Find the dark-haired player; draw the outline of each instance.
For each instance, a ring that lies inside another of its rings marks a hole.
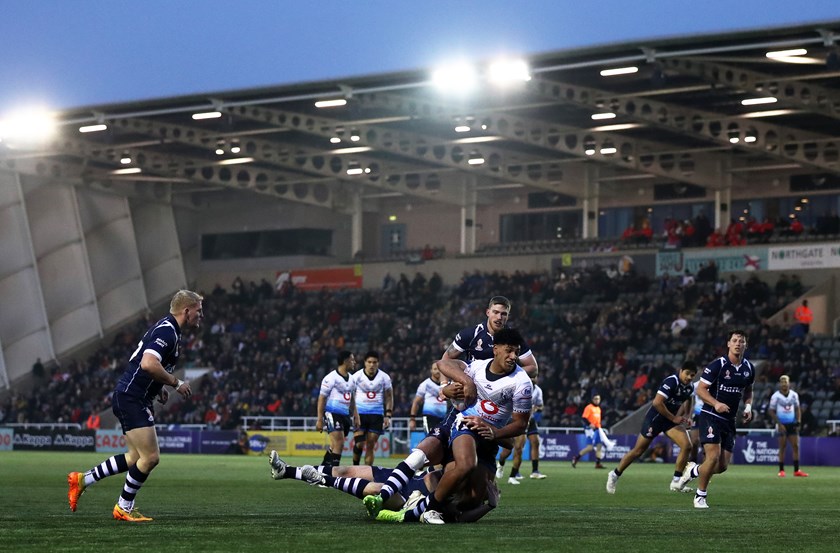
[[[687,467],[680,480],[681,486],[690,480],[699,476],[698,486],[694,500],[694,508],[707,509],[707,488],[713,475],[726,471],[731,460],[736,436],[735,424],[738,408],[742,398],[744,402],[743,419],[745,423],[752,420],[753,383],[755,378],[755,368],[744,356],[747,346],[747,336],[743,330],[734,330],[729,333],[727,343],[727,354],[710,363],[703,371],[696,391],[697,395],[704,403],[698,422],[700,442],[703,446],[705,460],[700,466]]]
[[[679,484],[691,451],[689,436],[685,427],[692,422],[688,416],[694,390],[691,384],[697,373],[697,367],[695,361],[687,360],[683,364],[679,373],[670,375],[663,380],[652,403],[647,412],[635,445],[621,460],[618,467],[609,472],[605,490],[611,494],[615,493],[618,479],[629,466],[647,450],[654,438],[664,432],[680,449],[675,465],[675,471],[670,487],[671,491],[691,491],[691,489]]]
[[[379,370],[379,354],[375,351],[370,351],[365,354],[363,370],[355,373],[351,378],[353,387],[355,391],[355,402],[359,417],[360,425],[356,427],[353,452],[353,465],[359,465],[362,451],[365,447],[365,464],[372,465],[374,460],[374,449],[378,439],[385,429],[390,428],[393,411],[393,392],[391,379],[389,375],[383,371]]]
[[[351,377],[355,370],[356,363],[354,354],[345,350],[338,353],[338,367],[326,375],[322,380],[317,405],[316,431],[321,432],[326,427],[330,441],[330,445],[323,458],[323,465],[339,465],[344,444],[344,439],[359,422],[355,404],[354,389]]]

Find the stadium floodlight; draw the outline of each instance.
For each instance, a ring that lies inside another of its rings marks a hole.
[[[340,99],[320,100],[315,102],[315,107],[320,108],[340,107],[347,105],[347,100],[343,98],[338,98]]]
[[[349,154],[362,153],[367,152],[372,150],[372,147],[363,146],[358,147],[353,147],[341,148],[330,150],[330,154],[339,154],[337,155],[345,154]]]
[[[493,84],[499,86],[507,86],[519,83],[526,82],[531,80],[531,76],[529,67],[526,61],[522,59],[501,59],[493,62],[487,67],[487,80]]]
[[[607,69],[600,71],[600,75],[605,77],[612,76],[631,74],[637,73],[639,69],[635,66],[630,66],[626,67],[622,67],[618,68]]]
[[[603,155],[611,155],[616,153],[617,151],[618,150],[614,147],[604,147],[600,149],[600,153]]]
[[[631,123],[624,124],[620,124],[606,125],[593,127],[589,130],[593,132],[609,132],[632,129],[637,128],[643,127],[643,124]]]
[[[234,158],[222,160],[217,163],[220,165],[233,165],[250,163],[256,160],[252,157],[243,157],[241,158]]]
[[[480,153],[476,152],[472,152],[468,160],[468,164],[473,166],[485,164],[485,159]]]
[[[43,142],[51,138],[57,130],[57,124],[54,114],[42,108],[27,108],[14,112],[8,116],[0,119],[0,139],[13,145],[29,146]]]
[[[78,129],[80,133],[88,133],[105,131],[108,128],[106,124],[96,124],[92,125],[82,126]]]
[[[137,174],[142,172],[142,169],[138,167],[134,167],[132,168],[127,168],[119,169],[111,171],[111,174],[116,175],[120,175]]]
[[[591,119],[594,120],[603,120],[616,118],[616,114],[612,112],[604,112],[602,113],[596,113],[591,115]]]
[[[470,132],[471,128],[470,126],[466,125],[459,125],[454,128],[455,132],[459,133]]]
[[[741,101],[741,105],[745,106],[768,104],[776,103],[778,100],[774,97],[758,97],[756,98],[748,98]]]
[[[793,109],[779,109],[777,110],[770,110],[741,114],[740,117],[745,118],[752,118],[771,117],[787,115],[798,113],[798,111]]]
[[[208,112],[196,113],[192,115],[192,120],[200,120],[213,119],[222,117],[222,113],[218,111]]]
[[[472,91],[477,87],[478,81],[478,73],[473,65],[465,61],[456,61],[441,67],[433,71],[432,76],[432,82],[436,88],[444,92],[466,94]]]
[[[774,51],[769,51],[766,53],[766,57],[772,59],[780,59],[800,56],[804,56],[808,53],[806,49],[802,48],[793,49]]]

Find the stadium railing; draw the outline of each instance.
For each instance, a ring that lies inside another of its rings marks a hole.
[[[0,426],[13,428],[32,429],[75,429],[80,430],[84,427],[78,423],[2,423]]]

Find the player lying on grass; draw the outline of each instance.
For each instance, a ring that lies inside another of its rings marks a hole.
[[[447,431],[452,433],[447,444],[452,453],[453,463],[448,464],[436,490],[417,505],[414,514],[422,514],[423,523],[444,524],[443,504],[463,482],[482,474],[481,468],[489,470],[489,481],[495,474],[495,457],[498,450],[496,439],[512,438],[525,432],[531,408],[532,384],[526,373],[515,363],[523,339],[515,329],[503,329],[496,334],[492,359],[475,361],[468,365],[460,361],[444,359],[436,363],[444,376],[463,385],[465,409],[456,415],[454,422]],[[379,495],[364,497],[365,506],[371,516],[376,516],[392,487],[390,480]],[[409,474],[401,465],[394,473],[404,477]],[[406,461],[424,454],[415,450]]]
[[[306,465],[299,467],[291,466],[284,461],[272,450],[269,457],[272,479],[293,479],[336,489],[359,498],[378,493],[393,469],[376,466],[334,466],[324,465],[317,467]],[[488,482],[484,473],[485,480],[475,480],[475,488],[468,487],[466,482],[446,503],[444,515],[447,522],[472,522],[479,519],[496,506],[498,499],[498,490],[490,478]],[[443,470],[433,470],[418,476],[413,476],[405,487],[404,492],[410,493],[408,502],[399,494],[392,495],[386,504],[387,510],[383,510],[380,520],[402,522],[406,515],[401,511],[413,509],[417,502],[435,491]]]

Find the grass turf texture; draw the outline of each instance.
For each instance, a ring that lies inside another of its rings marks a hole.
[[[103,459],[103,454],[47,452],[0,452],[0,551],[111,552],[133,550],[200,552],[212,551],[311,552],[334,551],[479,551],[488,549],[528,552],[547,551],[647,552],[684,550],[753,552],[836,551],[836,525],[840,515],[840,468],[805,467],[811,477],[777,479],[775,466],[732,466],[727,473],[715,477],[710,487],[709,510],[702,511],[692,508],[692,495],[668,491],[673,465],[635,463],[620,479],[616,495],[605,494],[606,470],[595,470],[592,463],[581,463],[573,470],[568,463],[543,462],[540,467],[547,480],[527,479],[530,462],[522,463],[526,477],[518,487],[507,484],[507,471],[499,485],[503,493],[498,508],[478,523],[438,527],[416,524],[390,524],[367,520],[361,501],[341,492],[313,487],[299,481],[271,481],[266,456],[166,455],[138,496],[138,510],[156,520],[142,525],[115,521],[110,516],[123,482],[123,475],[111,477],[88,489],[79,502],[78,512],[70,513],[66,496],[66,473],[72,470],[86,470]],[[317,458],[288,458],[299,465]],[[394,466],[397,460],[384,460],[383,465]]]

